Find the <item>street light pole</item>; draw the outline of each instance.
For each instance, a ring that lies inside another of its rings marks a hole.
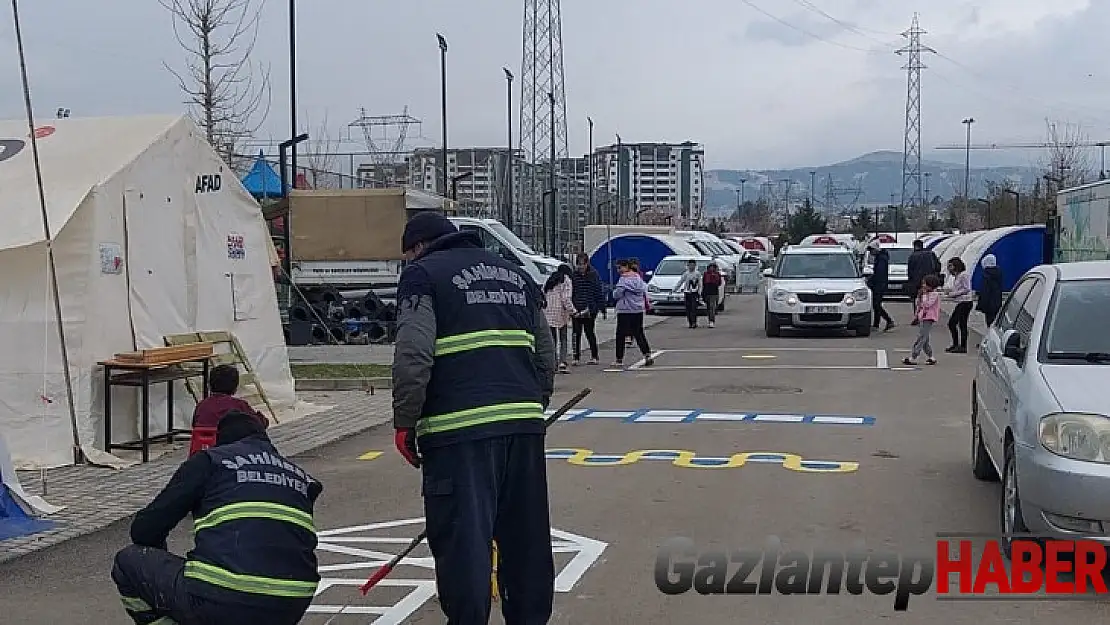
[[[298,134],[296,84],[296,64],[295,60],[296,48],[295,44],[296,38],[295,0],[289,0],[288,12],[289,20],[289,53],[291,129],[289,139],[293,141],[289,146],[290,163],[292,176],[292,186],[296,188],[297,178],[297,150],[295,138]]]
[[[507,86],[507,117],[508,121],[507,130],[508,144],[506,181],[507,189],[506,194],[505,211],[503,222],[507,228],[512,229],[514,218],[514,194],[515,190],[513,182],[514,160],[512,132],[512,84],[514,77],[509,68],[503,68]]]
[[[561,226],[557,206],[556,139],[555,97],[553,92],[549,92],[548,97],[550,109],[551,124],[550,161],[550,187],[551,195],[550,216],[552,227],[550,232],[551,242],[551,254],[555,257],[558,253],[559,230]]]
[[[1015,215],[1016,225],[1023,225],[1023,220],[1021,216],[1020,193],[1016,191],[1009,189],[1004,189],[1003,192],[1010,195],[1014,196],[1015,200]]]
[[[437,33],[437,38],[441,54],[441,112],[442,134],[442,193],[446,194],[448,190],[448,140],[447,117],[447,91],[446,58],[448,47],[447,41],[442,35]]]
[[[977,201],[986,205],[986,229],[991,229],[991,221],[992,223],[991,214],[991,205],[989,200],[981,198],[979,197]]]
[[[961,121],[966,127],[965,167],[965,182],[964,195],[965,203],[969,201],[970,197],[970,158],[971,132],[972,124],[976,122],[973,118],[969,117]]]
[[[594,125],[592,118],[587,116],[588,128],[588,174],[589,185],[588,194],[588,200],[590,219],[596,219],[599,215],[595,215],[597,208],[594,204],[595,200],[594,161],[593,131]]]

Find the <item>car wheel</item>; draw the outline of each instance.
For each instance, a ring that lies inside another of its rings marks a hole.
[[[978,418],[979,407],[975,394],[975,386],[972,387],[971,438],[972,453],[971,457],[973,474],[977,479],[984,481],[997,481],[999,476],[989,456],[982,438],[982,433]]]
[[[1005,460],[1002,481],[1002,495],[1000,499],[1000,510],[1002,534],[1001,541],[1004,553],[1007,558],[1011,560],[1014,535],[1027,533],[1028,529],[1024,522],[1021,508],[1020,495],[1016,478],[1016,460],[1014,456],[1015,451],[1013,442],[1008,442],[1005,449]],[[1020,537],[1019,540],[1028,540]]]
[[[778,323],[769,313],[765,313],[765,331],[767,337],[779,337],[781,333],[781,329]]]
[[[870,324],[865,324],[856,327],[854,331],[857,337],[868,337],[871,335],[872,327]]]

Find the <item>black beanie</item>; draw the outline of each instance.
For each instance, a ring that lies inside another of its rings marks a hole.
[[[236,442],[250,436],[265,433],[265,429],[256,417],[237,410],[232,410],[227,413],[218,421],[216,445],[224,445]]]
[[[458,232],[457,227],[448,219],[440,213],[432,211],[423,211],[415,215],[406,224],[402,238],[402,251],[407,252],[413,249],[417,244],[429,242],[449,234]]]

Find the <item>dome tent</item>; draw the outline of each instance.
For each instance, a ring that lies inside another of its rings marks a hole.
[[[617,277],[615,262],[621,259],[635,258],[639,261],[641,271],[645,273],[653,270],[664,257],[672,255],[683,255],[702,256],[696,249],[680,237],[667,235],[638,234],[631,233],[618,235],[600,243],[590,255],[590,264],[601,276],[603,283],[610,286],[616,283]]]
[[[972,273],[972,288],[977,290],[981,287],[982,275],[981,259],[988,254],[994,254],[1002,274],[1002,286],[1004,291],[1009,291],[1028,270],[1042,264],[1046,237],[1046,229],[1044,225],[1024,225],[1003,227],[985,231],[968,244],[960,256],[962,260]]]
[[[966,250],[974,241],[989,231],[976,231],[961,235],[950,239],[947,246],[941,251],[934,250],[941,262],[942,267],[946,267],[950,259],[958,257],[962,258],[963,254]]]

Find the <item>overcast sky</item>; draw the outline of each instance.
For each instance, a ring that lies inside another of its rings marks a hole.
[[[609,143],[618,132],[625,141],[695,141],[705,144],[709,168],[768,168],[821,165],[881,149],[902,150],[906,87],[903,59],[892,53],[917,9],[927,43],[944,56],[925,55],[922,103],[924,157],[960,160],[962,153],[933,151],[937,144],[964,142],[962,118],[973,115],[975,142],[1043,141],[1046,117],[1083,123],[1092,140],[1110,139],[1110,75],[1102,48],[1110,25],[1110,2],[1085,0],[749,0],[564,0],[562,26],[571,154],[587,151],[587,114],[595,120],[595,144]],[[312,0],[298,12],[298,109],[316,124],[326,115],[335,136],[365,107],[372,114],[409,113],[424,120],[422,145],[434,144],[439,136],[439,53],[434,33],[441,32],[449,39],[449,140],[452,145],[502,145],[505,139],[504,65],[520,76],[523,2],[507,0],[407,0],[403,1]],[[179,68],[186,60],[174,40],[170,17],[156,0],[117,0],[91,3],[74,0],[22,0],[21,12],[36,115],[51,117],[58,106],[70,107],[76,116],[182,112],[180,91],[163,62]],[[267,0],[254,61],[271,64],[274,97],[263,137],[288,137],[287,3]],[[23,106],[10,10],[0,11],[0,118],[22,118]],[[977,160],[1030,161],[1030,153],[979,152]]]

